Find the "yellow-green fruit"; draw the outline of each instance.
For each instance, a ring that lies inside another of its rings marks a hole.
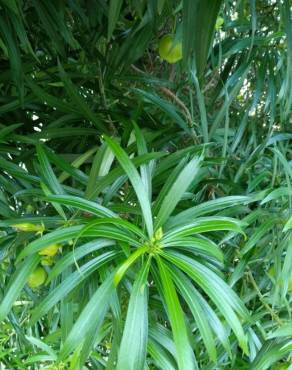
[[[219,16],[216,21],[215,28],[216,30],[220,29],[224,22],[224,19],[223,18]]]
[[[163,236],[163,232],[161,227],[158,229],[157,230],[154,235],[156,241],[157,241],[161,240]]]
[[[57,244],[53,244],[51,245],[50,245],[44,248],[38,252],[40,254],[38,255],[48,256],[52,256],[56,255],[56,254],[58,251],[60,246]]]
[[[41,260],[41,265],[44,266],[49,266],[53,265],[54,262],[52,258],[50,257],[45,256],[45,258],[44,256]]]
[[[33,206],[29,204],[29,205],[26,206],[26,212],[29,213],[33,213],[34,209],[34,207]]]
[[[182,59],[182,44],[183,43],[179,42],[174,43],[174,37],[171,35],[166,35],[160,40],[159,45],[159,54],[161,58],[171,64],[175,63]]]
[[[291,292],[292,290],[292,275],[289,280],[288,287],[288,291]]]
[[[22,224],[17,224],[11,225],[18,231],[23,231],[28,232],[32,231],[39,232],[43,232],[45,229],[44,225],[37,225],[29,223],[20,223]]]
[[[274,265],[271,267],[270,268],[268,271],[268,275],[271,277],[274,277],[275,275],[275,269]]]
[[[41,267],[37,267],[29,276],[27,282],[27,283],[30,288],[34,288],[38,287],[44,283],[46,279],[47,275],[46,271]]]

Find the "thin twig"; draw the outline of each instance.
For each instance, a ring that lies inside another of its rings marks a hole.
[[[257,293],[260,300],[264,306],[269,312],[273,320],[274,319],[280,325],[282,325],[282,321],[281,320],[275,312],[265,301],[264,297],[261,292],[252,274],[251,270],[249,270],[248,273],[248,275],[250,279],[250,281]]]
[[[159,88],[164,94],[170,98],[175,101],[178,106],[183,109],[184,113],[189,123],[191,127],[193,125],[193,121],[190,113],[188,109],[184,103],[169,89],[163,86],[159,86]],[[139,73],[146,74],[146,73],[134,65],[132,64],[131,66],[133,70],[134,70]]]

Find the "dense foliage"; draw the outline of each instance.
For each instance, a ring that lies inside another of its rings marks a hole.
[[[292,369],[292,146],[292,33],[291,2],[287,0],[213,0],[92,0],[88,1],[0,0],[0,45],[1,51],[0,100],[0,369],[103,369],[136,370]]]

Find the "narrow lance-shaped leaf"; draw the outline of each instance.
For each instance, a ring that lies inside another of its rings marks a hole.
[[[157,106],[168,116],[175,122],[185,131],[190,135],[191,131],[184,120],[181,116],[177,111],[173,104],[170,103],[156,95],[140,89],[135,88],[134,91],[141,95],[145,98],[151,103],[152,103]]]
[[[161,259],[157,256],[157,261],[159,269],[159,273],[163,289],[164,296],[167,307],[168,314],[172,329],[173,333],[174,341],[176,346],[178,366],[180,370],[190,370],[197,369],[197,364],[189,341],[183,312],[170,274],[167,268]]]
[[[104,137],[106,141],[111,148],[117,159],[124,170],[127,174],[133,186],[140,204],[141,209],[144,219],[149,237],[152,237],[153,233],[153,225],[151,207],[147,192],[143,183],[139,175],[137,170],[126,153],[115,141],[108,137]]]
[[[140,169],[142,182],[143,182],[150,200],[151,202],[151,175],[150,166],[151,162],[147,164],[141,165]],[[137,144],[138,154],[140,155],[147,154],[147,147],[145,139],[140,129],[137,124],[134,121],[133,123],[135,134]]]
[[[180,173],[162,202],[160,210],[159,210],[155,224],[155,229],[157,229],[163,225],[171,214],[180,200],[184,193],[188,188],[198,172],[200,163],[202,158],[195,157],[190,161]]]
[[[85,99],[79,92],[68,76],[61,64],[59,63],[58,65],[60,73],[61,78],[64,84],[66,91],[70,97],[79,109],[84,116],[89,120],[93,122],[97,129],[98,129],[102,132],[108,132],[107,128],[94,112],[91,110],[87,103]]]
[[[115,245],[114,241],[103,239],[98,239],[100,240],[95,240],[84,244],[78,247],[73,249],[72,251],[68,251],[66,254],[56,261],[56,262],[49,272],[47,280],[47,284],[58,275],[68,267],[74,264],[76,265],[81,258],[87,255],[104,248],[107,250]]]
[[[214,231],[227,230],[243,233],[241,226],[242,224],[241,222],[235,219],[224,217],[215,216],[213,217],[202,217],[197,219],[196,221],[180,227],[175,228],[166,233],[163,238],[163,242],[167,244],[169,242],[178,238],[200,233],[210,232]]]
[[[90,170],[88,181],[85,193],[85,196],[88,200],[90,198],[92,193],[93,193],[99,178],[99,177],[107,175],[114,159],[114,156],[111,150],[106,143],[103,143],[99,148],[96,153]]]
[[[202,203],[193,207],[191,207],[185,210],[170,218],[170,219],[167,223],[167,227],[170,228],[175,225],[177,226],[181,224],[186,224],[198,217],[207,214],[211,214],[211,213],[225,210],[226,208],[248,203],[254,199],[250,196],[242,196],[234,196],[222,197],[208,201]]]
[[[92,191],[86,196],[89,199],[93,199],[98,196],[101,191],[105,188],[113,183],[118,178],[124,174],[123,168],[119,168],[119,167],[112,170],[106,175],[98,179],[98,180]],[[166,155],[166,153],[160,152],[157,153],[155,152],[151,153],[149,153],[144,155],[133,158],[132,161],[133,165],[138,167],[141,164],[149,162],[150,160],[157,159],[161,157]]]
[[[204,1],[206,0],[183,0],[183,54],[184,58],[188,58],[194,54],[198,76],[200,79],[203,75],[212,39],[214,33],[215,25],[222,0]]]
[[[268,220],[262,224],[257,227],[254,232],[250,238],[244,246],[241,251],[242,255],[246,254],[250,249],[254,247],[259,240],[265,235],[275,226],[276,221],[273,217],[272,219]]]
[[[55,289],[51,290],[49,294],[38,304],[32,313],[30,324],[32,325],[43,316],[61,300],[63,299],[75,288],[83,281],[89,277],[94,271],[108,262],[119,256],[119,253],[115,251],[108,251],[90,260],[68,276],[61,284],[57,285]]]
[[[144,246],[139,248],[129,256],[125,262],[118,268],[114,276],[114,282],[115,286],[117,286],[123,277],[128,268],[142,255],[147,252],[148,248],[149,247]]]
[[[148,334],[148,297],[147,277],[149,269],[150,257],[141,269],[133,286],[131,293],[127,315],[118,357],[117,370],[122,370],[126,369],[131,370],[143,370],[145,365]],[[131,348],[131,356],[129,356],[128,348]]]
[[[292,227],[292,216],[291,216],[286,223],[283,230],[285,232],[291,229]]]
[[[11,277],[8,287],[0,306],[0,321],[2,321],[8,314],[13,304],[18,297],[25,285],[30,274],[34,271],[38,264],[40,260],[40,256],[37,254],[31,256],[24,260],[22,264],[18,268]]]
[[[66,195],[51,195],[46,197],[46,200],[53,202],[58,203],[76,208],[80,210],[88,212],[100,217],[117,217],[117,215],[113,212],[107,208],[95,202],[87,200],[83,198],[74,196]]]
[[[80,231],[83,227],[83,225],[78,225],[70,227],[57,229],[50,233],[46,234],[39,239],[34,240],[23,249],[17,258],[16,262],[18,262],[25,257],[29,255],[33,254],[37,252],[43,248],[51,244],[63,242],[71,239],[77,236]]]
[[[110,0],[109,6],[108,21],[108,41],[111,37],[113,32],[119,17],[121,9],[123,2],[123,0]]]
[[[49,345],[37,338],[30,336],[26,336],[26,339],[34,345],[39,348],[48,353],[51,357],[51,359],[55,361],[57,358],[57,356],[55,352]]]
[[[215,341],[208,321],[208,317],[206,317],[206,313],[201,306],[197,292],[195,288],[192,284],[190,280],[183,275],[180,271],[171,269],[172,273],[171,274],[174,281],[178,288],[180,293],[185,300],[189,307],[192,313],[204,342],[209,355],[212,361],[216,362],[217,358],[217,354],[215,345]]]
[[[292,349],[292,343],[291,339],[279,341],[275,340],[266,341],[263,345],[255,358],[251,364],[250,369],[253,370],[264,370],[271,369],[272,364],[277,364],[286,356],[291,353]]]
[[[52,192],[56,194],[64,194],[64,190],[58,181],[53,171],[46,154],[44,149],[41,145],[37,145],[36,150],[37,148],[37,153],[40,164],[41,171],[43,176],[44,180]]]
[[[108,311],[110,300],[114,291],[113,278],[110,274],[106,279],[100,286],[93,295],[85,307],[78,318],[69,334],[60,352],[59,357],[60,361],[64,359],[78,347],[86,338],[88,332],[94,327],[96,332],[102,324],[107,311]]]
[[[162,253],[164,258],[173,263],[191,277],[208,295],[213,301],[224,316],[236,335],[242,348],[246,352],[248,352],[246,338],[241,324],[234,311],[235,309],[245,320],[249,320],[249,315],[247,310],[239,298],[228,285],[211,270],[200,263],[190,258],[175,252]]]

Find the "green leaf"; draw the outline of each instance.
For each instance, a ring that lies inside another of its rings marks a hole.
[[[97,331],[103,323],[104,319],[109,307],[110,301],[114,291],[113,278],[110,274],[106,279],[100,286],[93,295],[85,307],[82,311],[69,334],[60,352],[59,357],[60,361],[64,359],[71,353],[81,344],[85,341],[87,336],[88,332],[92,330]]]
[[[165,265],[161,259],[157,256],[157,261],[159,269],[159,274],[161,281],[163,289],[163,293],[166,303],[168,315],[171,325],[173,333],[174,341],[176,346],[177,358],[178,366],[180,370],[190,370],[198,368],[196,362],[188,337],[184,315],[171,277],[170,273]]]
[[[200,167],[201,158],[195,157],[186,165],[177,178],[163,200],[155,222],[155,230],[162,226],[167,220],[175,208],[177,204],[181,199],[182,196],[188,188],[197,174]]]
[[[112,218],[107,217],[103,218],[100,218],[88,223],[83,230],[90,231],[90,229],[97,230],[95,226],[99,227],[98,226],[103,224],[107,225],[106,227],[110,226],[112,225],[122,229],[132,237],[132,233],[141,238],[141,242],[146,239],[146,237],[144,233],[136,226],[130,222],[126,220],[116,217]],[[135,241],[134,244],[139,245],[141,245],[140,244]],[[117,232],[120,230],[116,230]]]
[[[292,340],[283,340],[279,342],[276,340],[266,341],[263,345],[253,361],[250,365],[250,370],[265,370],[270,369],[273,364],[278,364],[281,359],[292,352]]]
[[[87,184],[88,178],[83,172],[77,169],[72,165],[70,164],[59,155],[58,155],[51,150],[47,150],[47,153],[48,159],[58,167],[64,171],[58,178],[58,180],[60,184],[66,180],[70,175],[77,180],[83,184]],[[93,149],[96,150],[96,148]]]
[[[74,176],[78,178],[80,182],[85,180],[85,184],[87,185],[88,180],[88,176],[83,173],[79,168],[82,165],[91,158],[96,151],[98,147],[94,146],[95,147],[91,148],[84,153],[77,157],[71,164],[71,165],[64,161],[60,164],[60,156],[56,157],[55,158],[59,160],[60,168],[62,163],[64,166],[64,172],[59,176],[59,180],[61,183],[65,181],[69,176],[70,175]],[[57,165],[59,164],[55,162],[56,166]]]
[[[52,202],[52,205],[61,217],[66,221],[67,221],[67,218],[65,212],[64,212],[62,207],[59,204],[55,203]],[[50,189],[49,189],[45,183],[42,183],[40,184],[43,192],[46,196],[50,196],[52,193]]]
[[[262,200],[261,204],[264,204],[273,200],[277,199],[281,197],[285,197],[292,196],[292,190],[287,187],[279,187],[281,188],[276,189],[271,192]]]
[[[1,1],[4,5],[12,10],[15,14],[15,15],[19,15],[19,12],[17,2],[16,0],[1,0]]]
[[[169,116],[169,118],[175,122],[185,131],[190,134],[191,132],[185,121],[177,111],[174,105],[170,103],[158,96],[149,92],[139,89],[135,88],[134,91],[141,95],[145,98],[151,103],[157,106],[165,113]]]
[[[220,197],[220,198],[204,202],[198,205],[189,208],[185,210],[170,218],[170,219],[167,223],[167,228],[184,224],[189,223],[189,220],[211,213],[225,210],[226,208],[248,203],[252,201],[252,197],[248,196],[229,196],[227,197]]]
[[[48,345],[39,339],[31,336],[26,336],[26,339],[31,343],[37,347],[41,349],[47,353],[51,356],[51,360],[54,361],[57,359],[57,356],[54,350]]]
[[[149,258],[147,262],[142,267],[136,279],[132,289],[127,314],[125,325],[121,342],[116,369],[121,370],[127,369],[130,370],[143,370],[145,365],[148,334],[148,299],[147,278],[151,259]],[[131,348],[131,357],[128,352],[129,348]]]
[[[270,339],[278,337],[291,337],[292,335],[292,323],[286,323],[284,324],[268,335],[269,340]]]
[[[186,250],[191,252],[201,254],[208,257],[212,257],[223,263],[224,259],[224,256],[222,251],[215,243],[210,240],[206,238],[200,237],[185,237],[181,239],[175,239],[171,242],[168,242],[167,245],[163,245],[163,247],[168,248],[170,247],[173,248]]]
[[[48,275],[47,284],[53,280],[57,276],[68,268],[69,266],[74,264],[77,265],[77,261],[83,257],[91,253],[99,250],[103,248],[107,248],[116,244],[114,241],[103,239],[92,241],[83,245],[73,249],[73,250],[68,252],[61,258],[55,263]]]
[[[283,232],[285,232],[291,229],[292,227],[292,216],[291,216],[286,223],[283,229]]]
[[[258,226],[255,230],[250,238],[244,246],[241,251],[242,255],[246,254],[249,250],[253,248],[260,239],[264,236],[275,226],[275,222],[276,222],[274,218],[267,220],[266,222]]]
[[[182,255],[175,252],[163,252],[162,256],[173,263],[193,279],[205,292],[212,300],[225,318],[228,323],[233,330],[239,341],[241,347],[247,354],[248,350],[246,338],[240,321],[234,312],[235,309],[240,316],[246,320],[249,320],[249,315],[247,310],[242,302],[229,286],[211,270],[205,266],[191,258]]]
[[[206,317],[206,313],[200,303],[197,291],[190,281],[179,271],[176,269],[174,270],[170,269],[172,277],[179,290],[180,293],[188,305],[191,311],[199,330],[211,360],[215,362],[217,361],[217,353],[215,343],[211,329],[208,321],[208,317]]]
[[[175,168],[171,171],[170,175],[166,174],[167,177],[158,195],[155,200],[153,207],[153,214],[156,216],[159,211],[161,207],[161,205],[174,183],[180,173],[183,169],[187,163],[187,159],[186,157],[180,160],[180,161]]]
[[[118,268],[114,276],[114,282],[115,286],[117,286],[123,277],[125,273],[128,269],[140,256],[144,254],[148,251],[148,247],[146,246],[142,247],[140,247],[128,257],[126,261]]]
[[[88,193],[87,198],[92,199],[98,196],[101,191],[105,188],[110,185],[121,176],[125,173],[124,172],[123,168],[116,168],[112,170],[105,176],[99,178],[94,187],[92,193]],[[166,155],[166,153],[160,152],[156,153],[150,153],[137,157],[133,158],[131,161],[133,165],[137,167],[154,159],[157,159]]]
[[[132,184],[135,191],[140,204],[141,209],[144,219],[149,237],[152,237],[153,233],[153,225],[152,218],[151,207],[147,192],[143,183],[139,175],[137,170],[126,153],[115,141],[108,137],[104,137],[106,141],[111,148],[117,159],[124,170],[127,174]]]
[[[176,368],[175,364],[169,353],[158,343],[150,338],[149,337],[148,343],[148,347],[147,349],[149,353],[154,360],[156,365],[161,369],[168,370],[175,370]]]
[[[88,182],[86,189],[85,196],[86,194],[86,198],[89,198],[90,196],[94,191],[97,183],[100,176],[104,176],[107,175],[114,159],[114,156],[111,150],[106,143],[103,143],[99,148],[94,158],[90,171]]]
[[[5,139],[8,135],[9,138],[9,134],[14,131],[18,128],[22,126],[24,124],[20,123],[16,123],[3,128],[0,131],[0,142],[3,141],[5,141]]]
[[[5,159],[0,157],[0,165],[2,170],[5,170],[10,174],[21,179],[23,179],[33,184],[38,184],[40,183],[40,179],[36,176],[30,174],[19,166],[18,165],[5,160]]]
[[[109,6],[108,21],[108,39],[109,41],[111,37],[114,30],[120,14],[121,9],[123,2],[123,0],[110,0]]]
[[[183,53],[184,59],[188,59],[191,55],[195,55],[196,66],[199,79],[203,75],[215,27],[216,21],[222,0],[214,0],[211,2],[207,2],[204,0],[183,0]]]
[[[196,221],[183,226],[172,229],[164,234],[163,240],[163,244],[168,245],[166,244],[178,238],[193,235],[193,234],[209,232],[213,231],[228,230],[236,232],[243,233],[241,226],[241,222],[237,220],[231,218],[215,216],[213,217],[202,217],[197,219]]]
[[[51,244],[60,243],[72,239],[78,235],[80,231],[83,227],[83,225],[78,225],[65,228],[57,229],[50,233],[43,236],[39,239],[37,239],[28,244],[20,253],[17,258],[17,263],[22,259],[27,256],[35,253],[47,246]]]
[[[40,261],[40,257],[37,253],[37,255],[33,255],[25,259],[22,264],[17,267],[17,269],[11,277],[7,288],[1,303],[0,308],[0,321],[6,318],[6,317],[10,311],[13,304],[16,300],[20,294],[25,285],[30,274],[34,271]]]
[[[202,90],[201,90],[199,81],[195,73],[193,72],[191,73],[193,79],[197,95],[198,103],[200,112],[201,130],[204,139],[204,143],[208,143],[209,140],[208,135],[208,129],[209,131],[208,125],[208,121],[204,96]]]
[[[116,218],[109,218],[105,219],[99,219],[90,223],[86,227],[85,225],[76,237],[75,241],[75,245],[80,237],[99,237],[106,238],[122,242],[125,242],[132,246],[139,247],[140,243],[137,239],[137,237],[130,233],[129,230],[134,231],[138,235],[144,238],[144,234],[138,228],[124,220],[120,220]]]
[[[103,206],[99,205],[99,204],[92,201],[87,200],[80,197],[73,196],[67,195],[51,195],[44,198],[48,201],[57,203],[72,207],[84,211],[88,212],[99,217],[118,217],[115,213]]]
[[[173,357],[173,360],[176,356],[176,348],[172,338],[172,334],[170,330],[161,324],[157,322],[156,323],[151,325],[149,328],[149,338],[153,339],[153,340],[161,345],[161,347],[168,351]]]
[[[94,124],[96,128],[100,130],[103,133],[107,133],[108,131],[107,127],[105,126],[95,113],[93,113],[91,109],[89,107],[85,99],[79,92],[68,76],[60,63],[58,63],[61,78],[64,84],[66,91],[74,103],[85,117]]]
[[[61,185],[58,181],[53,171],[46,154],[44,149],[41,145],[37,145],[36,150],[37,148],[37,153],[43,178],[46,183],[46,184],[53,193],[58,194],[64,194],[64,190]]]
[[[55,96],[48,93],[43,89],[41,88],[39,84],[34,83],[32,79],[26,77],[25,80],[26,83],[29,87],[35,96],[39,98],[42,103],[56,108],[62,112],[67,113],[73,113],[78,114],[78,110],[73,106],[56,97]],[[63,130],[58,130],[59,132]],[[40,133],[42,137],[42,135],[44,134]]]
[[[11,71],[11,76],[18,90],[20,99],[20,103],[24,104],[23,103],[24,97],[23,69],[21,58],[21,54],[19,48],[19,44],[13,28],[11,25],[9,17],[5,17],[5,14],[1,13],[0,18],[0,34],[2,39],[2,36],[5,41],[8,52]],[[11,14],[12,18],[16,16],[15,14]]]
[[[151,187],[151,171],[150,167],[151,161],[149,164],[145,164],[141,165],[140,169],[142,182],[143,182],[147,192],[149,196],[150,202],[151,200],[151,196],[152,192]],[[136,123],[132,122],[133,123],[136,140],[137,143],[138,155],[148,154],[146,141],[140,129]]]
[[[64,298],[75,288],[83,281],[89,277],[94,271],[108,262],[119,256],[119,253],[115,251],[108,251],[92,259],[88,262],[78,268],[78,270],[70,274],[61,284],[57,285],[55,289],[51,290],[49,294],[37,305],[33,311],[31,316],[30,323],[32,325],[43,316],[60,301]]]

